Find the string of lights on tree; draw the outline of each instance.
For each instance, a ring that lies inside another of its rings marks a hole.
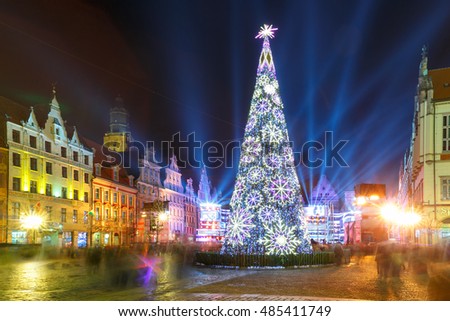
[[[256,37],[263,39],[263,46],[257,71],[256,84],[252,99],[241,150],[239,167],[231,202],[232,209],[222,250],[223,254],[260,254],[285,255],[310,251],[311,247],[306,231],[302,200],[300,192],[300,186],[294,164],[293,151],[290,143],[279,90],[269,39],[274,37],[274,31],[278,29],[268,25],[264,25]]]

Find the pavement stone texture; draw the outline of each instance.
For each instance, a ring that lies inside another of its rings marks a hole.
[[[428,289],[429,277],[427,273],[417,275],[407,268],[401,272],[400,277],[383,279],[378,276],[373,256],[365,258],[357,264],[353,262],[349,264],[338,266],[315,267],[295,269],[269,270],[254,271],[246,275],[198,286],[195,286],[178,291],[173,291],[166,293],[155,293],[155,300],[255,300],[268,300],[272,301],[283,300],[307,301],[316,300],[364,300],[387,301],[405,301],[414,300],[423,301],[428,299]]]
[[[405,271],[401,272],[400,277],[383,279],[378,276],[373,256],[368,256],[358,263],[354,262],[345,265],[272,270],[216,269],[179,264],[173,257],[168,256],[160,258],[150,283],[145,286],[134,286],[118,287],[110,283],[111,272],[104,267],[98,274],[91,274],[82,259],[63,259],[0,265],[0,297],[4,300],[41,300],[110,301],[142,301],[146,300],[163,301],[316,301],[361,300],[384,301],[405,301],[450,300],[449,280],[441,283],[442,278],[430,283],[430,268],[424,273],[415,273],[407,266]],[[430,284],[438,291],[430,292]],[[447,262],[442,268],[449,271]]]

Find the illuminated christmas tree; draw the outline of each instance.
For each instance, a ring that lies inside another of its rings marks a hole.
[[[269,38],[273,38],[276,29],[271,26],[264,25],[256,38],[263,38],[263,46],[257,71],[256,83],[242,145],[238,172],[234,190],[231,201],[232,212],[230,216],[222,252],[226,254],[265,254],[284,255],[310,251],[310,243],[306,234],[306,226],[304,220],[303,207],[298,178],[294,165],[293,151],[289,139],[274,64],[270,47]]]

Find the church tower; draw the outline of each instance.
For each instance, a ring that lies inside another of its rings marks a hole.
[[[108,147],[111,150],[118,152],[123,152],[127,150],[129,141],[131,140],[131,135],[129,127],[129,115],[127,111],[124,107],[123,99],[119,95],[115,101],[115,105],[110,111],[110,127],[109,132],[105,133],[104,138],[104,145]]]

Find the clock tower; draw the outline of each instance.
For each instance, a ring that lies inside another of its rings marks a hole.
[[[115,101],[115,105],[110,111],[110,127],[109,132],[105,133],[103,142],[106,147],[113,151],[118,152],[123,152],[127,150],[128,144],[131,140],[131,135],[129,127],[129,116],[127,111],[124,107],[123,99],[119,95]]]

